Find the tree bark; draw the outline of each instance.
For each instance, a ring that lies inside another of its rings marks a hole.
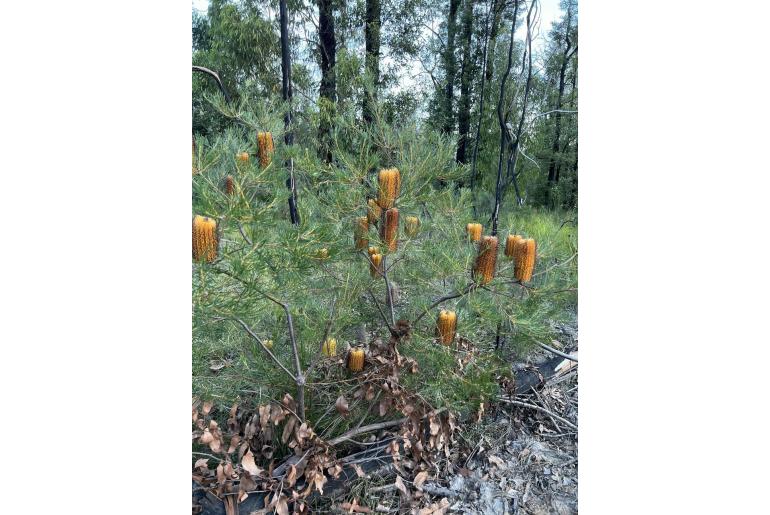
[[[486,59],[486,68],[485,73],[487,82],[491,81],[493,74],[495,49],[496,45],[496,40],[505,5],[505,0],[493,0],[492,11],[492,24],[489,33],[489,44],[488,53]]]
[[[363,119],[367,124],[371,124],[374,118],[374,106],[376,102],[379,77],[380,37],[381,13],[381,5],[380,0],[366,0],[365,29],[365,67],[367,72],[373,80],[372,91],[368,91],[364,92],[363,103]]]
[[[572,4],[570,1],[566,15],[565,42],[565,47],[562,55],[562,59],[559,76],[559,86],[556,107],[554,136],[551,149],[551,157],[549,163],[548,176],[549,194],[550,196],[550,188],[558,181],[556,157],[559,152],[561,131],[561,111],[565,86],[566,71],[571,55],[570,51],[572,47],[572,43],[569,36],[570,26],[571,28]]]
[[[280,14],[280,23],[282,66],[282,95],[283,99],[286,103],[284,119],[284,126],[285,130],[284,141],[287,146],[292,146],[294,141],[292,129],[292,110],[291,106],[292,100],[291,67],[290,47],[288,39],[288,16],[286,0],[280,0],[279,4]],[[299,225],[299,217],[297,207],[297,191],[294,174],[294,169],[293,158],[289,158],[286,164],[288,170],[287,187],[291,193],[288,199],[290,218],[293,225]]]
[[[317,0],[319,15],[319,47],[321,59],[321,80],[319,90],[320,117],[319,124],[319,156],[325,163],[331,163],[332,159],[331,142],[331,135],[333,128],[333,118],[335,110],[336,96],[336,46],[334,20],[332,0]]]
[[[457,12],[460,4],[460,0],[449,0],[449,11],[447,21],[447,41],[444,56],[444,66],[446,77],[443,114],[444,120],[442,131],[447,134],[451,133],[454,128],[453,103],[454,91],[454,84],[456,72],[455,44],[456,24]]]
[[[476,168],[482,121],[483,121],[485,93],[486,72],[487,60],[487,54],[489,43],[489,28],[490,18],[495,4],[495,0],[490,0],[491,2],[487,14],[485,22],[484,41],[482,60],[482,69],[480,91],[479,114],[474,142],[474,148],[472,158],[472,165],[470,181],[470,189],[474,189],[476,178]],[[475,202],[474,204],[474,217],[475,215]]]
[[[466,163],[466,152],[468,135],[470,127],[470,96],[471,82],[470,78],[472,66],[471,48],[473,29],[473,0],[465,0],[462,22],[463,24],[463,52],[461,68],[461,86],[458,116],[458,140],[456,156],[456,162],[461,163]]]

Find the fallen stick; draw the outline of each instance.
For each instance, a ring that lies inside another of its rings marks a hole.
[[[555,418],[574,430],[578,430],[578,427],[576,425],[545,408],[536,405],[508,399],[498,397],[498,401],[518,406],[537,410]]]

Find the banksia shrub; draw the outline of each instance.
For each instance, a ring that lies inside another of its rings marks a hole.
[[[368,238],[369,222],[367,216],[361,216],[356,219],[356,225],[354,230],[355,246],[356,250],[362,250],[368,246]]]
[[[249,154],[246,152],[241,152],[237,154],[236,155],[236,160],[241,163],[247,163],[249,160]]]
[[[217,222],[212,218],[196,215],[193,220],[193,235],[192,239],[193,257],[194,261],[205,261],[210,263],[216,259],[218,245]]]
[[[417,234],[419,230],[420,222],[418,218],[414,216],[406,216],[405,219],[405,232],[409,237],[413,237]]]
[[[466,230],[469,237],[471,241],[476,242],[480,240],[483,228],[480,223],[468,223],[466,226]]]
[[[324,342],[322,346],[322,354],[325,356],[332,356],[336,355],[337,343],[336,338],[327,338]]]
[[[228,196],[229,196],[233,195],[234,191],[234,180],[232,176],[228,174],[225,178],[225,191]]]
[[[380,271],[382,259],[383,255],[378,253],[370,256],[370,273],[372,277],[377,277]]]
[[[374,199],[368,199],[367,204],[368,205],[367,209],[367,213],[368,221],[371,223],[377,222],[380,218],[382,213],[382,209],[377,203]]]
[[[389,250],[393,251],[397,250],[398,243],[397,239],[398,235],[398,223],[399,213],[397,208],[392,208],[385,211],[383,215],[383,222],[380,228],[380,235],[382,239],[387,245]]]
[[[393,207],[400,192],[400,186],[401,182],[400,173],[397,168],[386,169],[380,170],[378,178],[379,186],[378,204],[384,209],[389,209]]]
[[[348,363],[348,367],[351,372],[359,372],[363,369],[364,365],[365,357],[365,353],[364,349],[360,348],[354,348],[349,351],[347,363]]]
[[[443,345],[450,345],[453,341],[455,337],[457,317],[455,311],[441,310],[437,320],[437,335]]]
[[[473,272],[474,278],[482,285],[489,283],[494,278],[497,253],[498,249],[498,238],[495,236],[484,236],[479,243],[479,249]]]
[[[514,258],[517,241],[522,239],[521,235],[508,235],[506,241],[505,251],[505,255],[510,258]]]
[[[270,164],[274,150],[274,144],[271,132],[258,132],[257,138],[258,140],[258,155],[260,166],[263,168]]]
[[[535,239],[522,239],[517,242],[517,250],[515,254],[514,273],[515,278],[521,282],[527,282],[531,280],[534,268],[536,256],[536,244]]]

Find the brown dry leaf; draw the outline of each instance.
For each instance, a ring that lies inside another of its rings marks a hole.
[[[416,488],[420,490],[422,485],[428,477],[428,472],[426,471],[420,471],[415,477],[413,483]]]
[[[397,489],[401,492],[408,498],[410,497],[410,494],[407,488],[400,475],[397,475],[396,478],[394,485],[395,485]]]
[[[289,488],[293,487],[296,482],[297,476],[297,471],[296,466],[292,464],[289,468],[289,470],[286,476],[286,481]]]
[[[208,415],[211,410],[213,407],[213,402],[211,401],[207,401],[203,403],[202,411],[204,415]]]
[[[210,363],[209,369],[213,372],[217,372],[222,369],[226,367],[229,363],[225,360],[211,360]]]
[[[200,438],[199,442],[203,444],[208,444],[214,440],[214,437],[208,428],[204,430],[204,431]]]
[[[344,417],[349,414],[349,406],[348,402],[344,396],[345,395],[340,395],[337,399],[335,403],[335,407],[339,414]]]
[[[259,408],[259,420],[261,429],[264,431],[267,426],[268,426],[270,414],[270,405],[260,405]]]
[[[247,472],[253,476],[258,476],[262,470],[256,465],[253,453],[249,449],[241,460],[241,465]]]
[[[439,431],[440,431],[441,425],[436,416],[434,415],[429,418],[430,424],[430,433],[433,437],[434,436],[438,435]]]
[[[432,504],[426,508],[422,508],[418,513],[420,515],[444,515],[448,508],[450,503],[446,497],[444,497],[437,503]]]
[[[365,477],[365,473],[361,466],[356,463],[353,463],[352,466],[354,469],[358,477],[361,478]]]
[[[489,455],[488,458],[489,462],[500,467],[504,467],[505,463],[502,459],[494,455]]]
[[[275,506],[275,513],[278,515],[289,515],[287,499],[285,495],[282,494]]]
[[[217,466],[216,471],[217,482],[222,483],[226,480],[226,477],[224,473],[224,468],[222,464],[221,463]]]
[[[293,431],[296,424],[296,418],[292,417],[286,422],[284,428],[281,439],[282,443],[286,444],[290,437]]]
[[[194,470],[200,468],[206,470],[204,471],[208,471],[208,459],[206,458],[202,458],[197,460],[194,466]]]
[[[228,454],[232,453],[235,451],[239,444],[241,440],[240,436],[236,434],[231,439],[230,445],[227,451]]]
[[[241,502],[248,496],[247,492],[256,490],[257,484],[248,473],[244,473],[240,479],[239,491],[240,493],[239,498],[239,502]]]
[[[327,469],[327,472],[335,479],[337,479],[341,473],[343,469],[342,468],[339,464],[335,464],[334,466]]]

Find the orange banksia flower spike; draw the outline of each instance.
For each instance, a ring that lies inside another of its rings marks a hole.
[[[380,229],[380,235],[382,239],[386,244],[391,252],[397,250],[398,242],[398,225],[399,213],[397,208],[392,208],[385,211],[383,215],[383,222]]]
[[[479,249],[473,272],[474,278],[482,285],[489,283],[494,278],[498,246],[498,238],[495,236],[484,236],[479,243]]]
[[[480,240],[483,228],[480,223],[468,223],[466,226],[466,230],[470,241],[477,242]]]
[[[362,217],[357,217],[354,232],[355,246],[356,250],[362,250],[368,246],[368,238],[369,222],[367,216],[360,216]]]
[[[271,132],[258,132],[257,138],[258,140],[258,155],[260,166],[263,168],[270,164],[274,150],[274,143]]]
[[[384,209],[391,209],[395,204],[395,202],[399,195],[401,182],[400,173],[397,168],[386,169],[380,170],[378,177],[379,187],[378,204]]]
[[[405,219],[405,224],[404,224],[405,232],[409,237],[413,237],[419,232],[420,222],[418,218],[414,216],[406,216]]]
[[[377,203],[374,199],[368,199],[367,204],[367,215],[369,223],[376,223],[380,218],[382,213],[382,209]]]
[[[369,256],[371,256],[375,254],[379,254],[379,248],[376,246],[371,246],[369,247],[368,248],[368,252]]]
[[[515,278],[522,282],[527,282],[531,281],[536,259],[536,244],[535,240],[530,238],[531,239],[522,239],[517,244],[518,251],[515,260],[516,258],[514,269]]]
[[[348,356],[348,367],[351,372],[359,372],[363,370],[365,358],[365,353],[364,349],[360,348],[354,348],[349,351]]]
[[[210,263],[216,259],[217,255],[218,243],[217,222],[212,218],[196,215],[193,220],[193,235],[192,239],[193,257],[194,261],[205,261]]]
[[[327,338],[324,342],[322,348],[322,352],[324,356],[332,356],[336,355],[337,343],[336,338]]]
[[[241,152],[237,154],[236,155],[236,160],[240,163],[247,163],[249,160],[249,154],[246,152]]]
[[[506,240],[505,251],[505,255],[512,259],[515,254],[516,242],[522,238],[520,235],[508,235]]]
[[[455,311],[441,310],[437,319],[437,335],[443,345],[450,345],[453,341],[455,337],[457,317]]]
[[[370,256],[370,273],[372,277],[378,277],[381,267],[382,258],[382,254],[377,253]]]

